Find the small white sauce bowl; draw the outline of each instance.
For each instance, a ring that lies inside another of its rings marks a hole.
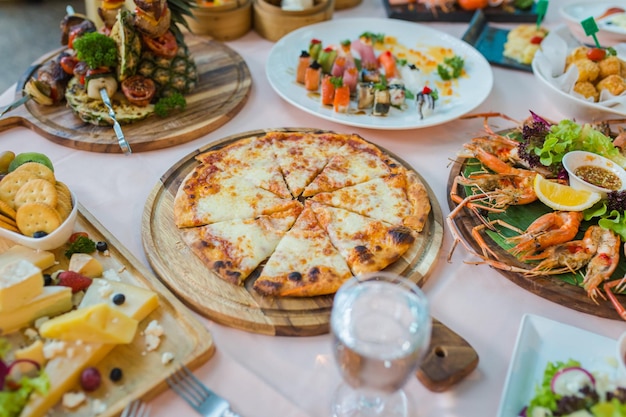
[[[76,196],[72,192],[71,194],[73,207],[69,215],[59,227],[51,233],[41,238],[35,238],[27,236],[2,228],[0,228],[0,237],[5,238],[19,244],[33,249],[46,250],[52,250],[60,247],[67,242],[74,230],[74,227],[77,219],[78,203]]]
[[[580,166],[594,166],[604,168],[618,176],[621,182],[621,186],[620,190],[626,189],[626,171],[616,163],[600,155],[585,151],[572,151],[563,156],[562,163],[569,176],[569,185],[574,189],[591,191],[599,193],[605,198],[608,192],[614,191],[609,189],[593,185],[585,181],[576,175],[575,172]]]
[[[626,332],[624,332],[619,338],[617,342],[616,349],[616,353],[618,364],[618,368],[620,375],[621,379],[626,379]]]

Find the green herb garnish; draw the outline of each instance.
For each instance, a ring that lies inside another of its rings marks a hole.
[[[77,253],[93,253],[96,249],[96,243],[88,237],[80,235],[74,241],[70,243],[67,249],[64,254],[67,258],[71,258],[72,254]]]
[[[438,73],[443,80],[448,80],[452,79],[457,78],[461,75],[464,65],[464,61],[460,56],[455,55],[454,57],[448,58],[444,58],[443,64],[438,64],[437,69]]]
[[[183,111],[186,107],[186,99],[180,92],[176,92],[171,95],[167,97],[161,97],[155,105],[154,110],[156,115],[160,117],[165,117],[169,115],[172,111],[178,110]]]
[[[359,36],[361,37],[359,38],[366,38],[375,43],[384,43],[385,35],[381,33],[365,32]]]
[[[78,60],[86,62],[91,69],[95,69],[101,67],[115,67],[117,62],[117,51],[116,42],[111,38],[99,32],[91,32],[83,35],[73,42],[73,49],[76,51]]]

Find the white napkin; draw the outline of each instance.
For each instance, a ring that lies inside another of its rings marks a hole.
[[[535,56],[534,68],[540,72],[542,77],[549,83],[553,85],[560,90],[577,98],[591,103],[595,103],[592,97],[588,98],[572,90],[578,77],[578,71],[577,67],[573,65],[564,71],[566,59],[569,54],[572,50],[581,44],[564,28],[553,31],[545,38]],[[626,91],[617,97],[606,90],[602,90],[600,95],[599,100],[596,104],[622,111],[626,111]],[[626,59],[626,44],[622,44],[614,46],[618,56],[622,59]]]

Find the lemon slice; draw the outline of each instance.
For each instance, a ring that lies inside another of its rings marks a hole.
[[[569,211],[582,211],[592,206],[601,199],[601,194],[596,192],[584,190],[578,190],[571,187],[547,180],[542,176],[537,174],[534,181],[534,190],[539,200],[554,210]]]

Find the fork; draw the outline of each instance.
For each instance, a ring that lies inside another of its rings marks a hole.
[[[205,417],[241,417],[230,409],[230,405],[227,400],[219,396],[210,390],[197,379],[187,367],[183,365],[166,378],[168,385],[196,411],[201,415]]]
[[[148,417],[150,413],[150,406],[140,400],[134,400],[125,407],[120,417]]]

